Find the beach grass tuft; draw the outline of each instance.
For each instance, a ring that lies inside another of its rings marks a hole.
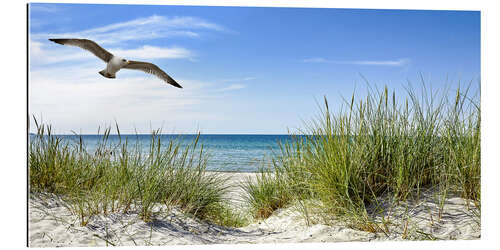
[[[105,129],[95,150],[88,151],[82,136],[76,141],[70,141],[54,134],[50,125],[40,124],[34,119],[38,134],[30,137],[29,148],[29,175],[30,193],[51,193],[59,196],[69,203],[72,211],[79,216],[81,225],[86,225],[93,214],[126,213],[131,210],[136,210],[144,221],[150,221],[158,211],[154,211],[155,204],[164,204],[170,208],[177,208],[200,219],[228,226],[241,225],[243,221],[239,215],[230,210],[228,200],[224,198],[228,188],[226,178],[215,172],[206,174],[207,155],[198,141],[199,136],[183,148],[178,140],[162,141],[159,130],[152,131],[149,150],[144,152],[138,142],[132,144],[126,136],[122,141],[118,126],[116,127],[120,140],[118,144],[113,144],[108,141],[111,129]]]
[[[248,182],[245,187],[247,198],[256,218],[266,218],[275,210],[301,200],[318,200],[321,205],[321,213],[331,215],[337,218],[342,218],[355,228],[376,232],[383,231],[383,227],[370,220],[369,207],[377,206],[380,197],[391,197],[396,200],[402,201],[419,196],[424,189],[435,188],[442,198],[451,193],[460,195],[480,205],[480,124],[481,116],[479,98],[470,93],[470,84],[465,88],[458,87],[451,96],[449,88],[441,91],[432,90],[422,83],[422,89],[417,92],[410,86],[406,87],[406,96],[402,99],[398,99],[395,92],[386,87],[380,91],[371,89],[364,98],[359,99],[353,94],[343,105],[339,112],[332,113],[326,96],[319,116],[304,124],[304,128],[298,131],[291,141],[286,142],[280,146],[281,150],[274,155],[273,167],[261,172],[255,183]]]

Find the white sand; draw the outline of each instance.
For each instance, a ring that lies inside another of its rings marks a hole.
[[[86,226],[80,226],[78,217],[71,214],[63,202],[52,196],[48,198],[31,197],[29,201],[29,245],[33,247],[86,246],[127,245],[217,244],[256,243],[334,242],[343,241],[399,240],[408,239],[480,239],[480,219],[477,208],[467,209],[465,201],[460,198],[450,198],[445,200],[441,220],[438,221],[439,209],[435,197],[429,195],[417,203],[400,204],[392,209],[386,209],[384,219],[391,221],[387,226],[386,232],[373,233],[352,229],[339,222],[332,225],[314,224],[309,226],[297,206],[279,210],[266,220],[257,221],[243,228],[227,228],[199,222],[182,214],[176,210],[171,211],[163,217],[156,217],[153,222],[147,223],[139,219],[137,213],[100,215],[92,218]],[[243,203],[241,197],[242,190],[235,186],[230,195],[235,207],[241,207]],[[255,178],[255,174],[241,173],[234,174],[223,173],[232,177],[231,181],[236,184],[247,178]],[[166,207],[158,205],[154,209],[167,211]],[[382,222],[382,214],[376,217]]]

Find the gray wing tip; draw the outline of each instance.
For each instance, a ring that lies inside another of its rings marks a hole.
[[[169,82],[170,84],[178,88],[182,88],[180,89],[184,88],[176,82],[175,81],[173,82]]]
[[[56,43],[63,45],[64,45],[64,41],[66,41],[69,39],[56,39],[50,38],[52,39],[47,39],[49,40]]]

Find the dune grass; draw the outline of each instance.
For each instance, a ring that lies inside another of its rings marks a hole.
[[[295,201],[308,200],[319,200],[322,205],[322,213],[345,219],[356,227],[368,231],[377,231],[369,221],[367,208],[377,202],[379,197],[390,196],[397,200],[404,201],[410,197],[417,197],[423,189],[434,188],[444,197],[450,193],[460,194],[464,198],[469,199],[480,205],[480,107],[478,99],[469,93],[470,86],[464,89],[458,88],[453,98],[447,96],[448,90],[441,92],[427,89],[423,84],[422,91],[418,96],[412,88],[408,87],[406,97],[402,103],[398,103],[395,92],[390,93],[387,87],[380,91],[371,90],[365,98],[357,100],[354,94],[336,114],[331,113],[326,97],[320,115],[304,126],[291,141],[280,145],[281,150],[274,155],[273,168],[260,171],[260,176],[255,183],[246,183],[245,188],[248,201],[256,218],[264,218],[270,215],[275,209],[286,206]]]
[[[164,204],[170,208],[176,207],[200,219],[226,226],[240,226],[244,219],[229,208],[227,199],[223,198],[228,188],[224,177],[216,173],[206,174],[207,155],[198,142],[198,137],[189,145],[183,148],[177,140],[162,141],[158,130],[152,132],[149,151],[143,152],[138,142],[131,144],[127,138],[115,145],[108,141],[111,128],[105,130],[94,153],[88,151],[81,136],[76,144],[52,134],[51,126],[37,123],[35,118],[37,133],[29,142],[29,180],[31,193],[42,192],[58,195],[71,204],[71,208],[80,218],[81,225],[86,225],[90,217],[97,214],[118,213],[125,213],[133,209],[139,212],[140,217],[147,222],[155,216],[153,206],[157,204]]]

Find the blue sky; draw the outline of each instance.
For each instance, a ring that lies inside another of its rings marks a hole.
[[[98,127],[113,124],[116,120],[124,133],[146,133],[161,126],[166,133],[253,133],[282,134],[299,127],[318,113],[317,102],[327,95],[331,106],[339,108],[342,96],[350,97],[354,90],[361,98],[367,90],[362,75],[374,86],[380,87],[386,85],[402,95],[409,80],[417,87],[421,75],[436,90],[442,90],[447,86],[455,87],[458,82],[480,81],[480,13],[468,11],[426,11],[277,8],[164,6],[114,5],[30,4],[30,113],[53,125],[57,133],[81,132],[96,133]],[[121,70],[113,81],[96,73],[105,67],[104,63],[90,53],[75,47],[60,46],[46,39],[56,37],[72,37],[92,39],[111,52],[129,59],[153,62],[177,80],[184,88],[178,89],[168,86],[155,77],[139,72]]]

